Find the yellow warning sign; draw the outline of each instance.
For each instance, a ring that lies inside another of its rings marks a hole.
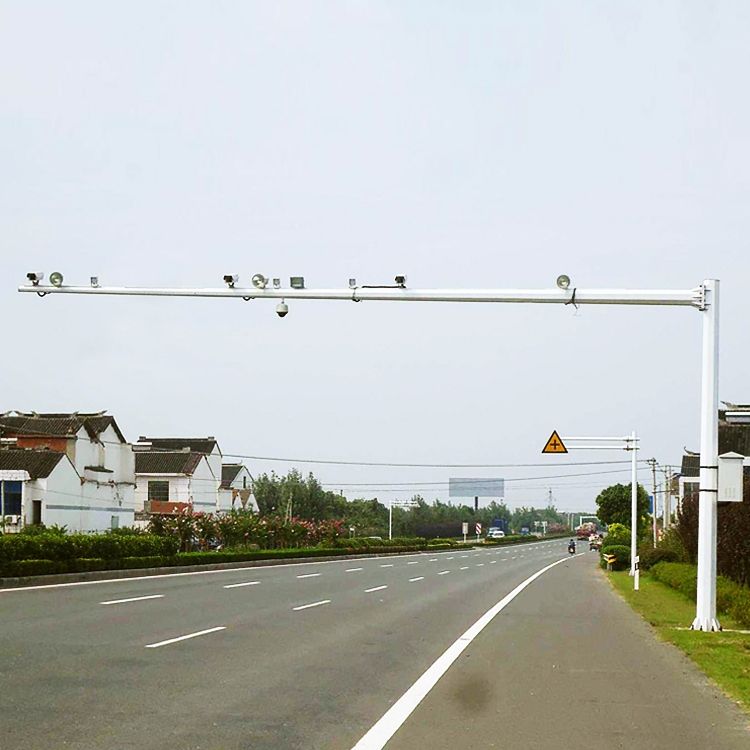
[[[567,453],[568,451],[556,431],[553,431],[542,452],[543,454],[556,453]]]

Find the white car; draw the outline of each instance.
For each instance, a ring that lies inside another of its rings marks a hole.
[[[505,534],[503,530],[497,529],[493,529],[488,532],[487,537],[489,539],[495,539],[504,538]]]

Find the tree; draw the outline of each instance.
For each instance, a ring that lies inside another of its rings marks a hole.
[[[598,510],[597,515],[600,520],[607,524],[620,523],[631,529],[631,485],[616,484],[605,489],[600,493],[596,500]],[[643,486],[637,485],[637,511],[638,535],[642,534],[646,530],[650,508],[650,498]]]

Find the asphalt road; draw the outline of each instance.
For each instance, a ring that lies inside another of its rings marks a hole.
[[[662,737],[658,748],[705,749],[705,738],[689,723],[712,724],[710,748],[748,747],[750,738],[730,710],[680,667],[664,672],[663,647],[653,641],[636,616],[608,590],[596,571],[594,553],[568,559],[563,540],[483,551],[441,553],[289,565],[43,588],[0,590],[0,733],[3,745],[21,750],[43,748],[144,748],[225,750],[247,748],[351,750],[444,652],[500,600],[544,566],[564,559],[529,585],[477,634],[390,739],[387,749],[478,747],[556,747],[579,728],[580,717],[592,716],[594,727],[607,727],[616,744],[598,743],[599,748],[640,746],[643,739]],[[665,727],[681,731],[679,745],[665,741]],[[613,678],[624,694],[606,692]]]

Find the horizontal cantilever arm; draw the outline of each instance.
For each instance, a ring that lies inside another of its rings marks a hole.
[[[689,290],[644,290],[584,289],[506,290],[476,289],[454,290],[423,290],[393,287],[385,288],[315,289],[257,288],[179,288],[58,286],[40,285],[20,285],[18,292],[45,294],[75,294],[141,296],[238,298],[247,299],[308,299],[358,301],[408,301],[526,303],[628,305],[654,305],[702,307],[703,301],[702,287]]]

